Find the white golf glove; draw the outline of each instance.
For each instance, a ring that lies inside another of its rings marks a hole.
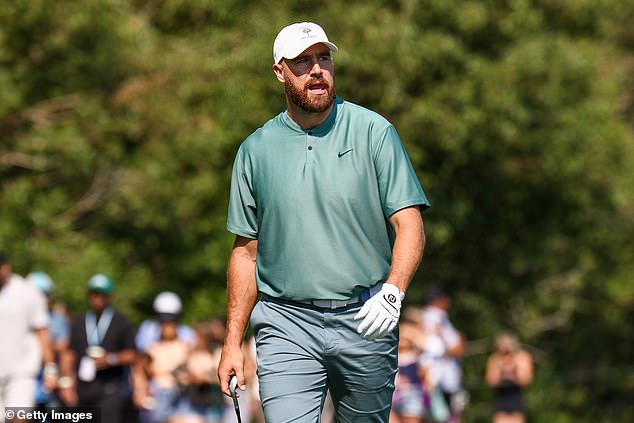
[[[356,320],[363,319],[356,330],[365,340],[375,340],[386,335],[394,329],[397,325],[399,320],[401,305],[404,295],[394,284],[384,283],[380,291],[368,300],[354,318]]]

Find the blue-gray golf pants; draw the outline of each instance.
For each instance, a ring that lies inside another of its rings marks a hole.
[[[398,335],[396,331],[377,341],[366,341],[356,331],[359,322],[352,319],[360,309],[361,303],[336,310],[319,309],[301,304],[277,300],[266,297],[257,303],[252,313],[250,321],[256,339],[258,371],[262,404],[267,423],[314,423],[319,421],[327,389],[330,390],[339,423],[388,422],[397,367],[397,355]]]

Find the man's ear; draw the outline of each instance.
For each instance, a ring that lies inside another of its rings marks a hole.
[[[273,66],[273,70],[279,82],[284,83],[285,83],[285,79],[283,71],[283,66],[280,62],[279,64],[274,64]]]

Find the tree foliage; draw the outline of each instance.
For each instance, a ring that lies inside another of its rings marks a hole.
[[[472,343],[465,365],[465,381],[473,396],[466,421],[488,421],[490,393],[482,384],[486,346],[501,327],[516,331],[537,356],[537,379],[529,397],[532,420],[545,422],[624,421],[631,419],[634,382],[632,363],[634,291],[634,200],[631,186],[634,179],[633,5],[628,1],[426,0],[331,1],[318,6],[302,0],[283,0],[275,9],[261,2],[206,0],[96,0],[92,2],[17,0],[0,7],[0,249],[9,252],[17,271],[47,270],[57,282],[57,295],[81,311],[87,277],[96,272],[110,273],[118,283],[118,304],[137,321],[147,315],[154,294],[168,288],[184,296],[189,321],[224,312],[225,274],[232,238],[224,229],[231,164],[240,141],[284,107],[282,91],[271,72],[272,41],[280,28],[291,22],[313,20],[321,23],[341,50],[335,57],[338,93],[346,99],[378,111],[396,124],[433,206],[425,216],[428,235],[426,258],[408,294],[409,302],[421,301],[425,285],[438,281],[453,290],[453,317]]]

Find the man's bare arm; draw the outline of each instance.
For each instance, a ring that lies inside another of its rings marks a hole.
[[[69,406],[73,406],[77,405],[76,381],[75,366],[77,358],[75,353],[71,350],[67,349],[60,355],[60,375],[62,376],[60,379],[59,393],[61,398],[65,405]],[[65,383],[61,383],[63,380]]]
[[[241,346],[252,310],[257,300],[258,294],[255,277],[255,269],[257,249],[257,240],[237,236],[234,244],[229,262],[228,271],[227,293],[228,297],[227,320],[227,329],[220,363],[218,369],[218,375],[222,390],[225,394],[229,395],[229,382],[232,375],[236,375],[241,389],[246,389],[246,381],[244,373],[244,357]]]
[[[49,332],[47,328],[39,328],[34,331],[41,348],[44,366],[43,381],[44,385],[47,390],[51,391],[56,387],[58,374],[58,370],[56,365],[52,342],[51,343]]]
[[[422,259],[425,243],[425,237],[423,220],[419,207],[414,206],[402,209],[393,214],[389,219],[394,229],[396,235],[392,255],[392,263],[389,275],[386,282],[396,285],[401,292],[405,292]]]
[[[44,363],[55,363],[55,358],[49,333],[48,328],[39,328],[34,331],[40,345],[42,352],[42,358]]]

